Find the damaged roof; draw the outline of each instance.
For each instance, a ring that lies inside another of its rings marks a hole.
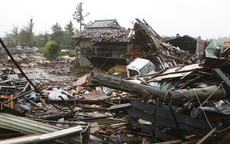
[[[107,19],[105,20],[96,20],[92,23],[86,26],[85,25],[85,29],[91,29],[106,28],[118,28],[118,29],[122,28],[118,23],[116,19]]]
[[[81,33],[74,36],[75,39],[91,39],[91,41],[96,42],[130,42],[130,40],[128,36],[130,31],[131,30],[121,29],[95,29],[93,30],[85,30],[81,32]]]

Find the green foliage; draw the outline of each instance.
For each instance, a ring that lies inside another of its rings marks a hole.
[[[51,40],[55,41],[56,42],[60,45],[64,43],[64,36],[65,34],[58,22],[54,25],[53,25],[51,29],[52,29],[53,33],[51,35]]]
[[[31,35],[28,33],[29,32],[24,29],[21,29],[20,33],[19,34],[20,37],[19,38],[21,46],[28,46],[30,42],[29,36]]]
[[[58,22],[56,22],[56,24],[51,27],[53,28],[51,28],[54,34],[55,31],[56,32],[62,31],[62,27],[60,26]]]
[[[43,53],[44,51],[44,56],[48,59],[54,59],[58,54],[59,50],[59,46],[55,41],[51,41],[51,40],[46,43]]]
[[[51,40],[55,41],[59,44],[58,45],[62,46],[60,45],[72,45],[70,46],[74,47],[75,43],[73,39],[71,38],[74,34],[74,30],[72,21],[70,21],[66,26],[64,32],[63,30],[61,26],[60,26],[58,22],[54,25],[53,24],[52,29],[53,33],[51,35]]]
[[[70,46],[75,47],[75,40],[71,38],[73,37],[71,36],[74,36],[74,29],[72,21],[68,21],[70,22],[66,25],[65,30],[65,45],[72,45]]]
[[[19,32],[19,36],[20,44],[23,46],[30,46],[30,47],[34,46],[35,42],[34,41],[34,31],[33,33],[34,24],[33,19],[30,19],[29,23],[28,24],[28,25],[21,29],[20,34]]]
[[[44,47],[45,45],[49,40],[49,35],[46,31],[43,35],[42,33],[39,34],[34,37],[35,45],[37,47]]]
[[[65,29],[66,33],[67,33],[71,36],[75,35],[74,34],[74,30],[72,21],[70,20],[68,24],[66,25]]]
[[[28,25],[24,26],[19,30],[20,29],[16,26],[13,26],[13,28],[10,33],[6,35],[7,42],[7,46],[10,47],[15,47],[19,45],[23,46],[27,46],[31,47],[35,46],[35,39],[34,28],[34,24],[33,19],[30,19]]]
[[[17,46],[25,46],[41,48],[44,49],[40,52],[45,52],[47,57],[53,58],[49,55],[50,51],[44,46],[49,43],[47,42],[50,40],[55,41],[59,47],[58,49],[66,49],[70,50],[75,48],[75,40],[71,38],[75,33],[76,31],[71,20],[66,24],[64,28],[62,28],[60,24],[58,22],[54,24],[51,29],[53,31],[49,34],[46,32],[38,34],[34,34],[34,23],[33,19],[30,19],[26,25],[21,28],[14,26],[13,27],[11,31],[5,37],[7,47],[11,48],[15,48]]]
[[[69,52],[69,56],[73,56],[72,57],[76,56],[76,50],[74,50],[76,49],[72,50]]]

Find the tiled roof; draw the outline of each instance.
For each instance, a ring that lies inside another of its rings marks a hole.
[[[74,36],[73,38],[78,39],[90,39],[94,42],[130,42],[130,39],[128,37],[130,30],[122,29],[95,29],[91,30],[85,30],[83,31],[79,34]]]
[[[106,28],[119,28],[117,29],[122,28],[118,23],[116,19],[108,19],[106,20],[96,20],[92,23],[86,26],[85,25],[85,29],[91,29]]]

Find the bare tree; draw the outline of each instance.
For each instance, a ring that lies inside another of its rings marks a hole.
[[[33,40],[34,34],[33,32],[34,24],[32,17],[29,22],[28,29],[27,27],[29,34],[29,38],[30,46],[34,45],[33,44]]]
[[[80,31],[81,33],[82,26],[85,25],[84,22],[84,18],[88,16],[89,14],[90,13],[86,13],[84,16],[83,11],[83,6],[82,8],[83,3],[81,1],[77,6],[75,11],[73,15],[73,20],[74,18],[77,22],[78,23],[80,24]]]
[[[17,26],[13,26],[13,27],[12,31],[11,29],[12,37],[14,40],[16,45],[20,45],[19,36],[19,30]]]
[[[20,31],[19,35],[20,43],[20,44],[24,46],[28,46],[32,47],[33,46],[35,42],[34,41],[34,23],[32,17],[29,21],[28,25],[23,27]]]

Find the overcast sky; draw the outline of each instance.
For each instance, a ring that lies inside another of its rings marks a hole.
[[[195,37],[201,36],[203,39],[210,38],[217,38],[220,36],[230,36],[230,0],[1,0],[0,15],[0,35],[1,37],[10,32],[14,26],[21,28],[28,24],[30,18],[33,18],[34,22],[34,29],[36,34],[46,32],[51,32],[51,27],[57,22],[59,22],[63,28],[71,19],[75,24],[75,28],[79,28],[76,22],[72,19],[72,15],[79,2],[83,2],[83,8],[85,13],[89,11],[90,15],[84,20],[87,22],[102,19],[116,19],[121,26],[128,28],[132,28],[132,22],[137,18],[146,20],[158,34],[165,36],[173,36],[178,33],[181,35],[189,35]]]

